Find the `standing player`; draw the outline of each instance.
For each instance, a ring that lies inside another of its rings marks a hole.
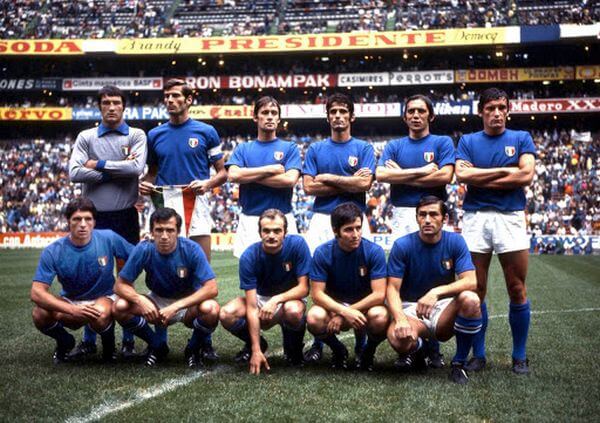
[[[169,122],[152,129],[148,134],[148,173],[140,185],[140,194],[147,195],[162,191],[164,198],[173,194],[174,200],[178,200],[179,204],[184,204],[181,210],[176,207],[184,219],[186,233],[182,234],[197,242],[202,248],[209,262],[211,255],[211,240],[210,235],[213,225],[208,195],[210,190],[223,184],[227,178],[219,137],[215,129],[210,125],[190,119],[189,110],[193,102],[193,91],[183,80],[171,79],[166,82],[164,88],[164,101],[169,117]],[[210,178],[210,168],[211,164],[217,173]],[[169,205],[169,198],[165,198],[165,205]],[[192,204],[193,209],[188,209],[187,204]],[[180,187],[181,191],[173,188]]]
[[[164,101],[169,117],[169,122],[153,129],[148,134],[148,173],[140,185],[140,194],[147,195],[162,193],[163,205],[172,207],[182,216],[185,227],[182,231],[182,236],[187,236],[201,246],[209,263],[211,256],[211,231],[213,223],[209,201],[209,191],[223,184],[227,178],[219,137],[215,129],[210,125],[190,119],[189,110],[193,102],[193,91],[183,80],[171,79],[166,82],[164,88]],[[209,342],[203,350],[204,360],[213,361],[219,359],[211,345],[210,336]],[[160,336],[166,343],[166,334],[159,329]],[[211,178],[210,169],[211,164],[216,172]]]
[[[386,272],[385,253],[380,246],[362,238],[363,212],[355,203],[343,203],[334,209],[331,215],[331,224],[335,238],[323,244],[316,249],[310,274],[311,286],[311,296],[315,305],[308,311],[307,322],[309,331],[332,349],[332,368],[347,369],[348,350],[336,337],[339,332],[354,329],[356,334],[366,334],[368,339],[364,347],[357,350],[356,362],[357,368],[372,371],[375,351],[380,342],[385,339],[388,322],[388,313],[384,305],[386,289]]]
[[[505,91],[490,87],[481,94],[478,109],[483,122],[483,131],[465,135],[460,139],[457,153],[456,174],[459,181],[467,184],[467,192],[463,205],[465,212],[463,218],[463,235],[471,252],[477,275],[478,291],[482,302],[486,294],[488,271],[493,252],[497,253],[503,271],[510,300],[509,311],[509,321],[513,337],[512,370],[518,374],[529,374],[526,346],[530,319],[530,304],[527,298],[525,283],[528,265],[529,239],[527,235],[524,210],[526,201],[523,187],[531,183],[534,175],[535,157],[536,151],[530,134],[524,131],[516,131],[505,128],[509,109],[509,99]],[[466,369],[476,371],[484,368],[486,364],[485,347],[485,332],[487,325],[487,307],[482,303],[483,328],[473,345],[473,356]]]
[[[251,374],[259,374],[262,366],[269,370],[269,365],[264,353],[267,346],[266,340],[260,336],[261,329],[268,329],[277,324],[281,325],[283,335],[284,353],[288,362],[293,365],[303,364],[302,352],[305,329],[305,298],[308,293],[308,277],[311,261],[310,251],[304,239],[298,235],[287,235],[287,220],[282,211],[275,209],[268,209],[261,214],[258,225],[261,241],[253,244],[241,255],[239,268],[240,288],[245,290],[245,296],[234,299],[222,308],[220,318],[223,327],[245,342],[245,346],[236,357],[237,362],[249,361]]]
[[[78,198],[69,203],[65,212],[69,228],[69,235],[56,241],[43,250],[33,281],[31,292],[31,299],[35,304],[32,315],[35,326],[44,334],[55,339],[57,343],[53,362],[57,364],[68,360],[68,354],[75,345],[74,337],[65,330],[64,326],[75,329],[87,324],[101,336],[103,348],[102,355],[105,361],[113,362],[115,349],[114,326],[111,310],[113,302],[114,268],[114,258],[127,260],[133,246],[111,230],[94,230],[97,213],[95,206],[88,198]],[[55,276],[63,287],[59,298],[49,291]]]
[[[235,238],[233,254],[238,258],[253,243],[260,241],[260,236],[256,230],[260,214],[268,209],[277,209],[286,214],[288,225],[288,233],[295,234],[297,230],[295,219],[292,212],[291,202],[293,189],[299,178],[301,167],[301,158],[296,144],[278,139],[276,132],[280,119],[281,109],[277,100],[269,96],[265,96],[258,99],[254,106],[254,120],[257,125],[258,133],[257,140],[238,145],[227,163],[229,181],[240,184],[239,201],[242,208]]]
[[[447,215],[446,207],[443,201],[434,196],[425,196],[419,202],[416,209],[416,218],[420,230],[395,240],[388,263],[387,305],[393,320],[388,329],[388,341],[398,353],[407,355],[408,359],[418,368],[424,368],[423,339],[435,339],[443,342],[449,340],[455,333],[457,340],[457,350],[452,362],[451,378],[455,383],[464,384],[468,382],[468,377],[464,367],[474,336],[481,328],[480,300],[474,291],[477,286],[475,271],[466,243],[461,236],[452,232],[442,231],[442,226]]]
[[[178,236],[183,220],[172,208],[159,208],[150,216],[150,229],[155,241],[145,241],[136,246],[118,277],[114,290],[120,296],[113,308],[114,317],[119,323],[148,343],[149,349],[146,361],[147,366],[153,366],[167,355],[168,347],[149,327],[148,322],[165,327],[180,321],[194,330],[185,350],[185,357],[190,368],[203,366],[201,350],[207,347],[208,339],[218,324],[219,306],[215,300],[218,292],[215,276],[202,250],[197,243]],[[147,295],[140,295],[132,285],[143,270],[146,274],[146,284],[150,291]]]
[[[138,179],[144,169],[147,154],[145,134],[142,130],[130,127],[124,122],[123,115],[126,102],[124,93],[116,86],[105,86],[98,93],[97,97],[102,120],[99,126],[81,132],[77,137],[69,163],[69,174],[72,182],[82,182],[82,195],[92,200],[97,210],[96,229],[111,229],[134,245],[138,243],[140,234],[139,217],[135,204],[138,198]],[[96,349],[96,335],[85,326],[83,340],[73,352],[71,358],[78,359],[94,353]],[[125,331],[123,335],[122,354],[125,359],[135,357],[133,335]],[[120,269],[124,263],[119,261],[116,266]]]
[[[404,120],[409,129],[408,137],[392,140],[387,144],[379,161],[376,173],[377,181],[391,184],[391,201],[394,207],[391,221],[393,237],[398,238],[419,230],[415,216],[415,208],[423,195],[434,195],[444,200],[447,198],[446,185],[451,182],[454,170],[455,154],[454,146],[450,137],[430,134],[430,124],[435,118],[433,104],[426,95],[416,94],[407,99],[404,106]],[[444,362],[439,350],[439,344],[433,339],[426,344],[430,365],[435,368],[443,368]],[[397,363],[400,367],[404,364],[401,359]]]
[[[364,214],[367,192],[372,184],[375,167],[374,148],[368,143],[351,136],[351,124],[355,121],[354,104],[348,96],[338,93],[329,97],[326,104],[327,119],[330,125],[331,133],[330,138],[310,145],[306,154],[303,170],[303,184],[305,193],[316,196],[313,207],[313,213],[306,236],[311,253],[320,245],[334,237],[330,222],[330,215],[337,205],[350,201],[357,205]],[[322,355],[322,343],[315,342],[305,354],[304,358],[307,362],[318,361]],[[363,219],[363,234],[369,231],[367,220]],[[358,343],[363,345],[364,339],[357,338]]]

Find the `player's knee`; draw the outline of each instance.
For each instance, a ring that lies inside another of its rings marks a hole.
[[[510,285],[508,292],[511,303],[520,304],[524,303],[527,297],[526,294],[526,288],[524,282],[518,282]]]
[[[389,319],[388,317],[388,313],[385,307],[379,306],[375,306],[377,307],[373,307],[368,311],[367,316],[370,328],[378,331],[385,330]]]
[[[224,328],[229,328],[233,326],[237,319],[237,314],[235,309],[232,305],[228,304],[220,309],[219,314],[219,320]]]
[[[478,295],[474,292],[470,291],[463,291],[458,296],[458,300],[459,304],[460,314],[466,317],[476,317],[480,315],[481,309],[481,302]]]
[[[128,301],[122,298],[120,298],[113,303],[111,313],[114,319],[120,321],[126,318],[130,305]]]
[[[323,325],[325,326],[327,318],[327,312],[322,308],[317,306],[313,306],[309,311],[307,315],[307,324],[308,328],[311,333],[318,333],[322,332]]]
[[[35,326],[39,329],[47,326],[52,320],[52,316],[50,312],[38,306],[35,306],[32,311],[32,319]]]
[[[283,310],[284,320],[290,323],[295,324],[300,323],[301,320],[304,314],[304,308],[303,304],[298,301],[288,301],[282,305]]]

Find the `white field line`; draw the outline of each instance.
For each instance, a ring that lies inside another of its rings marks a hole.
[[[600,311],[600,307],[592,307],[588,308],[575,309],[557,310],[542,310],[538,311],[534,310],[530,312],[532,315],[555,314],[575,313],[586,312],[591,312]],[[492,315],[488,317],[489,319],[506,318],[508,317],[508,314],[498,314],[496,315]]]
[[[100,420],[108,415],[137,405],[143,402],[154,398],[188,385],[198,379],[214,374],[218,374],[232,368],[223,364],[210,371],[201,371],[188,375],[176,378],[169,379],[162,383],[133,393],[131,399],[123,400],[106,401],[105,403],[95,407],[86,416],[74,416],[65,420],[65,423],[85,423]],[[561,310],[548,310],[532,311],[531,315],[572,313],[591,312],[600,311],[599,307]],[[489,316],[489,319],[507,318],[509,314],[498,314]],[[353,333],[350,333],[339,336],[341,340],[353,337]],[[274,350],[270,355],[279,355],[283,354],[283,349]]]

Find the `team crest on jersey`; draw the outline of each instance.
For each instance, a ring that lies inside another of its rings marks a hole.
[[[284,153],[281,151],[275,151],[274,154],[274,159],[278,161],[282,160],[284,156]]]
[[[355,156],[349,156],[348,159],[348,164],[352,167],[353,167],[357,166],[358,162],[358,158]]]
[[[182,279],[187,277],[188,271],[187,267],[180,266],[182,267],[177,267],[177,273],[178,277]]]
[[[508,157],[512,157],[514,156],[516,152],[516,148],[513,146],[505,146],[505,153]]]
[[[120,147],[124,156],[129,156],[130,154],[130,146],[128,145],[124,145]]]
[[[444,269],[449,271],[450,270],[453,268],[453,260],[451,259],[445,259],[447,260],[442,260],[442,265]]]
[[[427,163],[431,163],[434,159],[434,152],[424,152],[423,155],[424,159]]]
[[[100,256],[102,257],[98,257],[98,262],[100,266],[105,267],[108,263],[108,257],[106,256]]]
[[[199,140],[196,138],[189,138],[188,143],[191,148],[195,148],[199,143]]]
[[[366,277],[368,273],[367,267],[365,266],[359,266],[359,273],[360,277]]]
[[[292,263],[288,261],[283,263],[283,267],[285,271],[286,272],[290,272],[292,269]]]

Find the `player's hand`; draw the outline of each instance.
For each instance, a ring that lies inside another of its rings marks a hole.
[[[413,336],[413,332],[408,320],[404,319],[400,319],[394,322],[394,335],[399,339],[416,338]]]
[[[329,322],[327,328],[327,333],[331,335],[332,334],[338,334],[340,333],[341,329],[344,319],[343,317],[339,315],[335,315]]]
[[[160,316],[159,311],[156,306],[151,300],[144,296],[140,295],[136,303],[140,309],[142,315],[148,322],[155,323],[160,323]]]
[[[435,163],[430,163],[420,168],[421,172],[422,170],[423,175],[428,175],[435,172],[439,170],[439,168],[437,164]]]
[[[362,329],[366,326],[367,320],[364,314],[358,310],[353,309],[347,306],[341,314],[344,318],[350,325],[354,329]]]
[[[82,319],[95,320],[99,318],[102,312],[92,304],[81,304],[79,305],[72,305],[74,306],[71,313],[74,317]]]
[[[471,162],[464,160],[463,159],[460,163],[460,167],[465,168],[473,168],[474,166]]]
[[[277,310],[278,302],[272,298],[263,305],[259,312],[259,319],[264,322],[270,322],[273,318]]]
[[[139,193],[142,195],[150,195],[156,190],[156,186],[153,184],[147,181],[141,181],[139,184]]]
[[[353,174],[353,176],[360,177],[364,178],[372,176],[372,174],[371,169],[367,167],[362,167],[364,168],[361,168]]]
[[[269,173],[273,175],[277,175],[284,174],[285,172],[285,168],[283,165],[279,164],[275,164],[271,165],[267,165],[266,167],[268,172]]]
[[[430,290],[424,296],[419,299],[417,303],[416,310],[417,317],[421,318],[425,318],[429,319],[432,312],[436,303],[439,299],[437,295]]]
[[[84,167],[85,167],[89,169],[96,169],[96,168],[98,161],[96,160],[88,159],[84,165]]]
[[[394,161],[390,159],[389,159],[385,161],[385,167],[389,169],[401,169],[401,167]]]
[[[174,308],[174,304],[172,304],[159,310],[160,319],[163,326],[168,326],[169,322],[171,319],[179,310],[176,306]]]
[[[137,153],[131,153],[131,154],[127,156],[125,160],[128,161],[136,160],[134,159],[137,157]]]
[[[193,180],[188,186],[188,188],[192,190],[197,195],[202,195],[208,192],[210,188],[209,187],[209,180]]]
[[[249,369],[250,373],[256,375],[260,374],[261,368],[263,365],[265,370],[269,372],[270,368],[269,364],[264,354],[260,351],[256,352],[252,352],[251,357],[249,361]]]

